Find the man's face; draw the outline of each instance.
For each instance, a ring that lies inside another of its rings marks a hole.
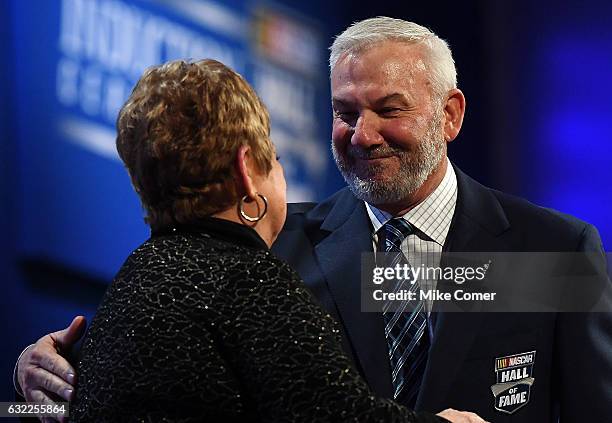
[[[446,146],[443,130],[443,107],[440,100],[435,98],[428,76],[428,62],[421,46],[394,41],[384,41],[357,53],[350,53],[340,57],[331,74],[332,105],[334,112],[332,139],[332,151],[337,165],[354,194],[359,198],[373,204],[390,204],[404,201],[419,188],[438,166],[446,155]]]

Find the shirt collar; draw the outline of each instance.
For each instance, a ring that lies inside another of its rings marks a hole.
[[[421,202],[401,217],[407,221],[428,238],[442,246],[444,245],[450,226],[456,204],[457,196],[457,180],[455,172],[450,162],[447,157],[447,166],[444,178],[435,190]],[[374,235],[388,221],[394,217],[390,214],[377,208],[366,202],[366,209],[374,229]]]

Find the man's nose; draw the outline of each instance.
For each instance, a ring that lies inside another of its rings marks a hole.
[[[360,115],[355,125],[351,140],[351,145],[359,146],[363,148],[367,148],[378,145],[383,143],[383,138],[379,132],[379,126],[376,117],[366,113]]]

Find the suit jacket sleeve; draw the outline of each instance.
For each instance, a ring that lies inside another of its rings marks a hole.
[[[559,313],[556,328],[557,341],[556,368],[560,383],[555,385],[559,387],[560,423],[575,423],[589,421],[608,421],[610,417],[610,400],[612,396],[612,313],[608,312]],[[598,260],[594,264],[602,274],[605,274],[606,261],[599,235],[593,226],[586,225],[576,251],[594,253]],[[600,296],[606,309],[612,310],[609,279],[607,277]]]

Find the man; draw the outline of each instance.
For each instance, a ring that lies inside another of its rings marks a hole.
[[[496,313],[432,313],[422,303],[412,313],[366,313],[361,311],[360,268],[361,252],[440,253],[458,251],[587,251],[602,252],[601,243],[595,228],[572,217],[545,209],[480,185],[448,162],[445,145],[455,139],[460,131],[465,110],[465,97],[457,87],[455,66],[447,44],[424,27],[398,19],[376,18],[358,22],[338,36],[331,48],[330,62],[333,115],[332,153],[349,186],[319,204],[290,204],[286,225],[275,245],[275,251],[296,269],[319,300],[343,326],[344,346],[372,388],[379,394],[425,410],[468,409],[494,422],[565,422],[606,421],[612,404],[612,316],[607,313]],[[74,342],[82,325],[78,320],[67,330],[42,338],[19,362],[19,381],[35,391],[44,383],[51,392],[65,392],[71,369],[57,354],[49,354],[56,346],[67,347]]]

